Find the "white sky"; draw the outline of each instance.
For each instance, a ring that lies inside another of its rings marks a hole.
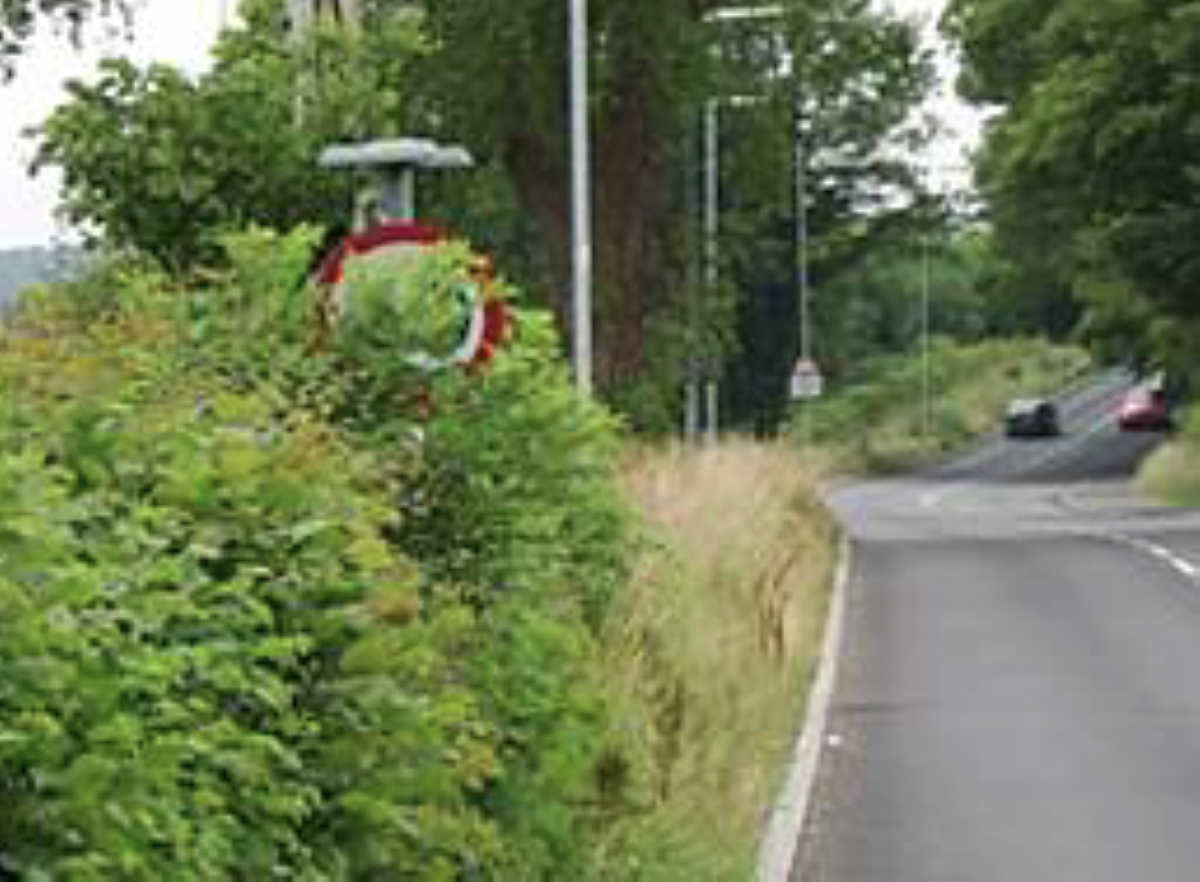
[[[927,109],[938,119],[943,130],[921,159],[926,168],[928,179],[934,181],[938,189],[960,189],[968,185],[970,180],[969,154],[980,141],[983,115],[980,111],[967,105],[955,95],[954,84],[958,68],[954,59],[948,55],[936,32],[937,19],[948,4],[948,0],[879,0],[881,5],[891,8],[903,16],[921,21],[927,45],[938,47],[936,58],[940,84]]]
[[[52,171],[44,171],[32,179],[25,171],[35,149],[31,139],[21,137],[22,130],[39,124],[63,98],[62,83],[71,78],[88,79],[103,55],[126,55],[141,63],[157,60],[173,63],[193,73],[202,70],[227,9],[237,5],[231,0],[145,0],[137,18],[135,42],[105,36],[93,27],[90,42],[81,53],[72,49],[64,38],[44,33],[21,58],[15,81],[0,85],[0,248],[47,244],[71,237],[53,218],[58,182]],[[944,93],[934,102],[934,111],[947,123],[950,133],[930,151],[929,163],[937,167],[933,174],[942,180],[961,181],[963,176],[947,169],[961,169],[965,165],[964,146],[974,143],[978,133],[977,117],[953,99],[948,82]],[[905,15],[918,16],[927,23],[931,40],[933,21],[947,0],[879,0]]]

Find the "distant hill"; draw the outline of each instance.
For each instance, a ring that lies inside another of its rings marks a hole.
[[[0,308],[7,308],[13,304],[21,291],[33,285],[60,280],[69,276],[81,261],[82,253],[78,248],[60,246],[56,247],[35,247],[11,249],[0,249]]]

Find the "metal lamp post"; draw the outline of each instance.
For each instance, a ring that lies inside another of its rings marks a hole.
[[[704,106],[703,123],[703,290],[710,302],[714,301],[719,282],[720,186],[720,108],[722,104],[735,107],[752,105],[766,100],[759,96],[737,95],[707,99]],[[718,8],[708,13],[703,20],[716,24],[780,19],[785,13],[784,6],[777,4]],[[685,394],[684,432],[686,441],[693,442],[700,431],[701,378],[694,356],[689,362]],[[704,376],[703,399],[707,418],[704,431],[706,443],[714,444],[719,430],[719,386],[714,376]],[[806,297],[802,297],[802,313],[807,311]],[[806,330],[802,336],[807,340]]]
[[[570,30],[569,45],[571,92],[570,107],[571,133],[572,203],[572,272],[573,286],[572,309],[573,365],[576,385],[581,394],[590,395],[592,388],[592,324],[591,307],[592,251],[588,109],[587,0],[570,0]]]
[[[720,106],[744,107],[762,103],[765,99],[757,96],[735,95],[706,99],[704,111],[703,207],[704,261],[703,283],[708,302],[715,302],[720,274]],[[703,395],[706,418],[704,431],[707,444],[715,444],[719,429],[719,384],[713,376],[707,375],[704,382]],[[690,442],[698,434],[700,398],[699,378],[693,365],[686,392],[685,435]]]
[[[719,99],[710,98],[705,102],[704,119],[704,187],[703,211],[704,245],[704,291],[709,305],[715,300],[719,278],[719,205],[720,201],[719,130]],[[719,397],[719,388],[714,378],[705,371],[704,384],[705,409],[707,413],[705,437],[709,444],[716,443]],[[700,389],[700,376],[689,377],[688,401],[688,424],[692,429],[692,440],[699,423]]]
[[[930,439],[931,423],[930,327],[931,309],[930,305],[931,289],[929,243],[929,234],[927,230],[922,236],[921,245],[921,391],[922,436],[927,443]]]

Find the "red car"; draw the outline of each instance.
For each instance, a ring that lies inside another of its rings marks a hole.
[[[1166,397],[1161,389],[1145,386],[1137,386],[1130,390],[1122,401],[1117,414],[1117,421],[1120,428],[1125,431],[1158,431],[1170,429],[1172,425],[1170,410]]]

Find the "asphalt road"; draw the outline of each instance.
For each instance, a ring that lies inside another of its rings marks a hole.
[[[854,561],[847,590],[844,646],[813,805],[792,878],[801,882],[1130,882],[1194,882],[1200,878],[1200,513],[1161,510],[1137,498],[1125,479],[1158,438],[1119,433],[1111,416],[1128,379],[1114,373],[1077,389],[1062,403],[1067,434],[1053,442],[992,439],[973,452],[922,477],[843,487],[831,499],[853,539]]]

